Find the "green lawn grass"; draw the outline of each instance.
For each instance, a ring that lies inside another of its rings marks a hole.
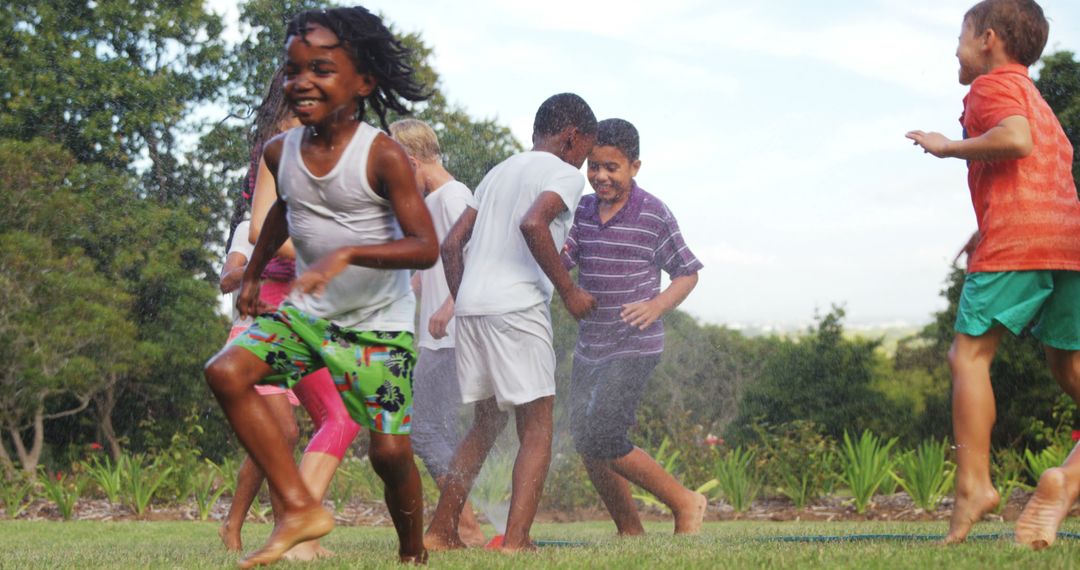
[[[565,568],[569,569],[630,568],[810,568],[968,568],[1076,568],[1080,563],[1080,539],[1063,539],[1048,551],[1034,552],[1019,548],[1007,540],[976,540],[957,547],[946,547],[930,542],[890,540],[820,543],[778,542],[769,538],[794,535],[895,534],[943,534],[946,523],[891,523],[869,522],[801,523],[724,522],[707,524],[701,536],[671,538],[669,524],[648,524],[649,536],[642,539],[617,539],[610,523],[541,524],[534,527],[533,538],[584,542],[579,546],[541,548],[538,552],[511,556],[477,550],[432,554],[430,564],[434,568]],[[0,568],[233,568],[237,557],[225,552],[218,541],[215,524],[188,522],[56,522],[0,521]],[[323,543],[338,554],[336,558],[312,563],[279,563],[280,568],[396,568],[395,537],[391,528],[339,527]],[[249,524],[245,527],[244,540],[253,548],[269,533],[268,525]],[[976,534],[1008,532],[1011,525],[984,523],[977,527]],[[1080,524],[1069,522],[1063,530],[1080,532]]]

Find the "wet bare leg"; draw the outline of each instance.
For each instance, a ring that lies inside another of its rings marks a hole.
[[[264,480],[264,474],[249,457],[245,457],[238,472],[236,490],[228,513],[219,531],[219,536],[229,551],[238,551],[242,549],[241,529],[252,504]],[[295,447],[298,436],[298,429],[292,407],[285,394],[272,394],[263,396],[291,448]],[[271,501],[276,511],[281,508],[280,501],[275,490],[271,488]]]
[[[264,480],[263,474],[249,457],[245,456],[238,471],[236,487],[229,510],[218,532],[219,536],[228,551],[240,551],[242,547],[241,529],[247,514]]]
[[[467,500],[463,506],[458,525],[459,535],[462,541],[469,547],[478,547],[487,544],[487,538],[480,526],[470,502]],[[443,475],[436,478],[436,482],[440,490],[440,494],[447,484],[448,479],[448,475]]]
[[[506,530],[501,551],[515,551],[534,548],[529,533],[536,514],[550,464],[553,429],[553,412],[554,396],[548,396],[515,407],[515,418],[520,446],[513,469],[512,492]]]
[[[1054,544],[1059,528],[1080,493],[1080,443],[1072,451],[1061,467],[1047,470],[1040,478],[1036,491],[1027,504],[1017,522],[1016,531],[1016,542],[1038,550]],[[1051,371],[1058,383],[1075,401],[1080,402],[1080,352],[1063,350],[1047,347],[1046,352]]]
[[[402,562],[424,563],[427,556],[424,543],[422,482],[413,457],[410,438],[406,435],[390,435],[372,431],[371,435],[370,460],[374,469],[384,483],[384,497],[399,538],[399,557]]]
[[[433,551],[463,548],[467,546],[462,540],[458,531],[461,515],[469,492],[483,464],[500,432],[504,429],[509,416],[498,409],[495,399],[491,398],[475,403],[473,425],[462,441],[454,455],[431,523],[423,538],[427,549]]]
[[[958,332],[949,353],[949,360],[953,382],[953,423],[956,446],[957,465],[955,502],[945,543],[952,544],[963,542],[974,524],[980,521],[984,515],[998,505],[999,496],[990,478],[990,442],[991,430],[996,418],[995,402],[989,372],[991,362],[1005,329],[999,325],[981,336],[975,338]]]
[[[674,534],[696,534],[700,531],[708,502],[705,496],[682,486],[676,479],[643,450],[635,447],[629,454],[610,462],[611,469],[629,481],[641,487],[655,496],[672,510],[674,518]]]
[[[609,460],[593,459],[583,456],[583,462],[591,480],[607,510],[615,523],[619,535],[628,536],[637,536],[645,533],[628,483],[626,479],[611,469]]]
[[[218,353],[208,364],[205,373],[208,384],[217,398],[232,428],[254,462],[261,468],[269,482],[277,491],[282,502],[282,508],[270,537],[262,548],[240,562],[242,568],[274,562],[295,544],[325,535],[333,529],[333,518],[310,494],[300,477],[285,438],[264,398],[258,395],[253,388],[258,381],[272,373],[271,368],[255,355],[242,348],[231,346]]]
[[[299,467],[300,474],[312,496],[317,498],[320,502],[324,499],[340,461],[335,455],[321,452],[305,452]],[[285,559],[296,561],[309,561],[322,558],[332,557],[335,553],[322,547],[318,540],[314,540],[297,544],[284,555]]]

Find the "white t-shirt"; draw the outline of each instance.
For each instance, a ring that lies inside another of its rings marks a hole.
[[[429,331],[428,324],[431,317],[443,304],[449,295],[449,291],[442,262],[441,257],[432,268],[420,271],[420,284],[421,282],[418,340],[417,346],[430,349],[454,348],[455,321],[451,319],[447,326],[447,336],[440,339],[433,339]],[[451,228],[472,201],[472,195],[467,186],[455,180],[451,180],[428,195],[424,201],[431,214],[438,240],[442,242]]]
[[[289,233],[296,251],[297,275],[301,275],[312,264],[339,247],[386,243],[401,238],[402,233],[390,202],[377,194],[368,182],[367,163],[372,142],[381,131],[362,122],[335,165],[325,176],[314,176],[304,163],[300,150],[304,127],[292,129],[285,136],[277,177],[279,196],[286,201]],[[415,299],[409,284],[409,271],[402,269],[381,269],[351,265],[329,282],[323,295],[318,297],[294,291],[286,301],[307,314],[329,320],[340,326],[363,331],[414,331]]]
[[[226,258],[233,253],[241,253],[245,258],[245,263],[250,262],[254,248],[254,244],[250,243],[249,238],[250,221],[246,220],[237,225],[227,253]],[[241,318],[236,308],[236,303],[240,290],[239,288],[229,293],[232,311],[233,326],[244,326],[250,324],[251,320],[249,317]]]
[[[563,247],[586,181],[580,172],[551,153],[539,151],[528,151],[510,157],[491,170],[478,186],[474,199],[477,217],[465,256],[463,277],[455,307],[455,315],[496,315],[520,311],[541,303],[549,303],[553,292],[553,285],[535,261],[519,228],[525,215],[542,192],[558,194],[567,208],[549,224],[556,251]]]

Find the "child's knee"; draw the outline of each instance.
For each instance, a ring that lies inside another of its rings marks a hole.
[[[412,450],[407,437],[403,436],[389,436],[373,438],[369,450],[369,459],[376,473],[383,478],[394,477],[411,467],[415,469]]]
[[[209,360],[204,369],[204,377],[211,390],[218,396],[230,394],[242,388],[240,379],[241,371],[234,359],[228,358],[222,353]]]

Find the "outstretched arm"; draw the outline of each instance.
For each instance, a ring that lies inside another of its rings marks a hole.
[[[354,265],[384,269],[425,269],[434,265],[438,255],[438,241],[430,215],[416,186],[415,179],[406,155],[399,145],[387,136],[380,134],[373,141],[368,167],[368,176],[372,186],[389,199],[403,234],[402,238],[382,244],[344,246],[325,255],[296,280],[293,288],[307,294],[322,294],[330,280],[350,265]]]
[[[519,227],[530,251],[540,268],[551,281],[570,313],[577,319],[581,319],[596,307],[596,299],[574,283],[569,272],[564,266],[550,230],[550,223],[561,213],[567,209],[561,197],[555,192],[543,191],[526,213]]]
[[[460,286],[464,268],[463,256],[465,246],[470,239],[477,217],[477,210],[468,206],[452,227],[445,238],[441,250],[444,271],[451,298],[456,299]]]
[[[998,124],[980,136],[961,140],[952,140],[937,132],[911,131],[904,136],[914,141],[914,144],[923,148],[925,152],[940,158],[950,157],[978,161],[1012,160],[1024,158],[1031,154],[1033,147],[1030,125],[1026,117],[1015,115],[1004,119]]]

